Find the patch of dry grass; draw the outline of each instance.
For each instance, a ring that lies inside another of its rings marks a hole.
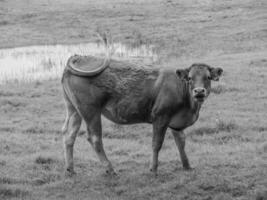
[[[228,87],[224,84],[220,83],[215,85],[211,88],[211,92],[215,94],[222,94],[228,92],[242,92],[242,90],[238,88],[234,87]]]
[[[75,54],[82,55],[87,55],[104,56],[106,51],[103,44],[91,43],[86,44],[72,45],[39,46],[23,47],[9,49],[5,49],[0,50],[0,84],[10,83],[15,82],[15,83],[26,82],[40,81],[57,79],[61,77],[64,68],[66,64],[67,60],[70,56]],[[114,48],[113,57],[118,59],[122,59],[147,58],[153,60],[155,60],[157,56],[152,52],[152,46],[145,45],[141,43],[137,46],[133,47],[129,47],[120,43],[113,43]]]

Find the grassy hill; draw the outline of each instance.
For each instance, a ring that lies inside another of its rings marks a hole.
[[[124,43],[130,47],[138,47],[151,44],[157,57],[153,64],[180,68],[187,67],[194,62],[205,62],[210,65],[222,67],[225,72],[220,82],[212,85],[212,93],[201,111],[198,123],[186,130],[187,138],[186,151],[194,170],[188,172],[183,170],[172,136],[168,132],[160,157],[159,176],[153,178],[148,169],[151,152],[151,127],[147,125],[118,126],[103,118],[104,143],[106,151],[119,176],[115,178],[106,176],[92,149],[86,140],[83,127],[75,145],[75,164],[77,175],[73,178],[64,178],[64,166],[61,129],[65,113],[59,77],[49,79],[17,84],[16,82],[0,85],[0,199],[155,199],[208,200],[250,200],[266,196],[267,181],[267,87],[266,83],[267,73],[267,33],[266,24],[267,18],[265,1],[233,0],[225,1],[213,0],[181,0],[177,1],[143,0],[117,0],[113,1],[103,0],[82,0],[78,2],[71,0],[0,0],[0,48],[11,48],[20,46],[87,43],[96,41],[95,31],[109,29],[115,41]]]

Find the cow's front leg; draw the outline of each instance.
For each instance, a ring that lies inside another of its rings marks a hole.
[[[157,172],[158,162],[158,158],[159,152],[162,146],[164,139],[167,127],[167,121],[165,118],[161,118],[156,120],[153,122],[153,130],[152,147],[152,155],[150,167],[150,171],[154,173],[156,176]]]
[[[183,165],[183,167],[185,170],[189,170],[191,169],[187,156],[185,152],[185,135],[183,131],[178,131],[172,130],[172,134],[173,134],[176,145],[178,148],[180,153],[180,157]]]

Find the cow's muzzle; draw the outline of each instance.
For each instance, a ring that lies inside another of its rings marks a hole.
[[[193,96],[197,101],[202,102],[204,101],[207,93],[205,88],[199,87],[195,88],[193,90]]]

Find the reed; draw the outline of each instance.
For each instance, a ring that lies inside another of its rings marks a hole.
[[[6,49],[0,49],[0,84],[5,84],[11,82],[15,83],[26,82],[41,81],[55,79],[59,78],[61,75],[67,60],[70,56],[76,54],[81,55],[85,55],[104,56],[106,50],[104,45],[99,43],[85,43],[87,44],[69,45],[58,45],[36,46],[23,47]],[[120,59],[126,59],[128,60],[142,58],[147,58],[153,60],[157,59],[157,57],[153,52],[153,46],[143,45],[133,48],[125,45],[121,43],[115,43],[114,46],[113,58]]]

